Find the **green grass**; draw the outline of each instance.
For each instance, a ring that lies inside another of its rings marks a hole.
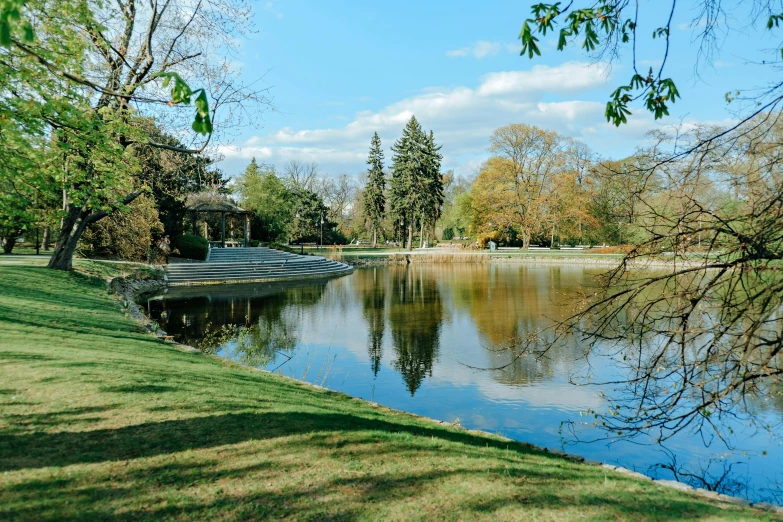
[[[356,520],[769,520],[763,512],[711,504],[700,498],[590,466],[577,464],[491,437],[469,433],[350,399],[342,394],[315,390],[299,383],[197,353],[184,352],[144,334],[107,292],[103,281],[89,274],[53,272],[38,266],[0,266],[0,520],[234,520],[239,519]]]

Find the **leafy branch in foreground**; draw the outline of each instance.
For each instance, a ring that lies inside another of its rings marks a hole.
[[[669,115],[669,107],[681,97],[673,79],[663,74],[672,49],[672,24],[677,4],[677,0],[670,0],[664,25],[652,28],[651,38],[664,41],[660,64],[655,71],[651,66],[647,72],[639,72],[637,57],[642,22],[646,17],[640,14],[639,2],[632,3],[628,0],[598,0],[585,7],[579,7],[576,2],[539,3],[531,6],[531,18],[524,21],[519,36],[522,46],[520,54],[533,58],[541,55],[538,35],[546,36],[550,32],[558,31],[557,50],[562,51],[577,40],[581,40],[581,49],[589,53],[595,53],[600,58],[608,55],[610,59],[618,56],[622,47],[631,45],[633,74],[627,84],[618,86],[611,94],[604,113],[607,120],[617,126],[627,123],[627,116],[631,114],[630,104],[641,100],[645,108],[657,119]],[[702,27],[697,39],[700,43],[700,55],[710,55],[718,49],[717,34],[719,21],[726,23],[726,8],[720,0],[700,0],[694,6],[699,14],[692,22],[691,27]],[[750,18],[751,25],[766,14],[766,30],[773,30],[783,22],[783,15],[770,11],[770,3],[763,0],[754,0],[753,6],[743,5],[734,8],[748,10],[738,13],[739,18]],[[783,58],[783,46],[779,46],[779,54]],[[725,33],[727,28],[722,26],[721,33]],[[656,12],[661,8],[655,4]]]
[[[601,385],[609,405],[606,411],[587,411],[610,440],[623,437],[661,442],[683,431],[732,444],[732,418],[775,434],[778,427],[766,425],[760,412],[783,391],[783,177],[783,160],[778,145],[783,137],[783,123],[777,114],[759,116],[745,132],[725,134],[694,154],[677,157],[677,147],[687,148],[721,132],[705,126],[685,135],[654,134],[654,144],[614,171],[617,178],[642,173],[652,183],[666,188],[663,192],[643,194],[637,204],[638,241],[631,252],[584,297],[577,313],[516,343],[514,354],[544,358],[553,346],[578,345],[590,363],[586,375],[574,376],[574,385]],[[616,368],[613,378],[598,378],[592,368]]]
[[[36,60],[57,75],[62,76],[103,94],[123,99],[127,101],[136,98],[126,93],[113,91],[89,80],[82,76],[66,70],[59,70],[50,62],[38,53],[26,45],[35,42],[35,33],[31,24],[23,14],[24,2],[20,0],[1,0],[0,5],[0,46],[9,48],[15,46]],[[192,128],[196,132],[202,135],[212,134],[212,126],[206,89],[202,88],[193,91],[177,72],[160,72],[151,76],[164,78],[163,87],[167,87],[172,79],[174,80],[169,105],[179,104],[190,105],[192,96],[198,92],[195,102],[196,112]],[[150,102],[157,100],[142,97],[140,101]],[[97,33],[103,31],[107,28],[96,28]],[[109,45],[111,49],[116,51],[113,46]],[[104,46],[109,42],[103,42]]]

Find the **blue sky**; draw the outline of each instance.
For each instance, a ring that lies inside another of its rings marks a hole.
[[[762,86],[773,79],[770,67],[753,63],[775,56],[776,39],[765,30],[748,26],[741,11],[722,25],[740,31],[721,43],[720,53],[695,75],[696,50],[693,4],[679,2],[675,18],[671,56],[666,70],[676,81],[682,95],[668,119],[657,123],[644,110],[636,110],[627,125],[617,129],[604,121],[603,110],[610,91],[630,78],[630,52],[611,64],[597,63],[577,49],[557,52],[554,37],[542,37],[543,56],[533,60],[519,56],[518,34],[523,20],[529,16],[529,2],[411,1],[382,2],[278,0],[253,4],[256,33],[242,43],[242,52],[236,59],[246,81],[263,77],[275,109],[241,130],[231,143],[219,147],[225,158],[221,165],[230,176],[239,173],[252,157],[281,167],[291,159],[317,162],[325,175],[352,174],[363,172],[371,134],[377,130],[387,151],[413,113],[426,129],[432,129],[444,155],[444,168],[470,176],[488,155],[486,150],[492,129],[511,123],[529,123],[580,139],[604,157],[622,158],[643,142],[645,132],[663,125],[704,122],[724,124],[732,122],[737,106],[725,103],[725,92]],[[661,43],[643,35],[638,57],[642,71],[661,62]],[[662,12],[658,1],[640,2],[645,34],[664,23],[669,12]]]

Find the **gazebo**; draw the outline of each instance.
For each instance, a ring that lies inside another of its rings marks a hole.
[[[250,217],[252,211],[242,209],[225,196],[221,194],[198,193],[191,196],[188,200],[186,207],[188,213],[191,219],[193,235],[197,235],[197,216],[202,213],[211,214],[219,213],[221,217],[221,248],[225,248],[226,244],[226,214],[240,215],[244,216],[244,247],[250,246]]]

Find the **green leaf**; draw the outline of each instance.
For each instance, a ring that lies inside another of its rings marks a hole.
[[[195,101],[195,105],[197,110],[198,115],[205,117],[207,117],[209,109],[208,108],[208,103],[206,93],[202,88],[201,92]]]
[[[570,34],[566,29],[561,29],[557,48],[559,52],[560,51],[561,51],[566,47],[567,43],[567,37],[571,35]]]
[[[0,45],[8,48],[11,44],[11,30],[10,25],[6,22],[0,22]]]
[[[541,55],[540,51],[536,43],[539,40],[531,32],[528,22],[532,22],[535,23],[535,20],[526,20],[524,23],[519,37],[522,43],[522,49],[520,55],[524,55],[527,53],[531,59],[536,55]]]

